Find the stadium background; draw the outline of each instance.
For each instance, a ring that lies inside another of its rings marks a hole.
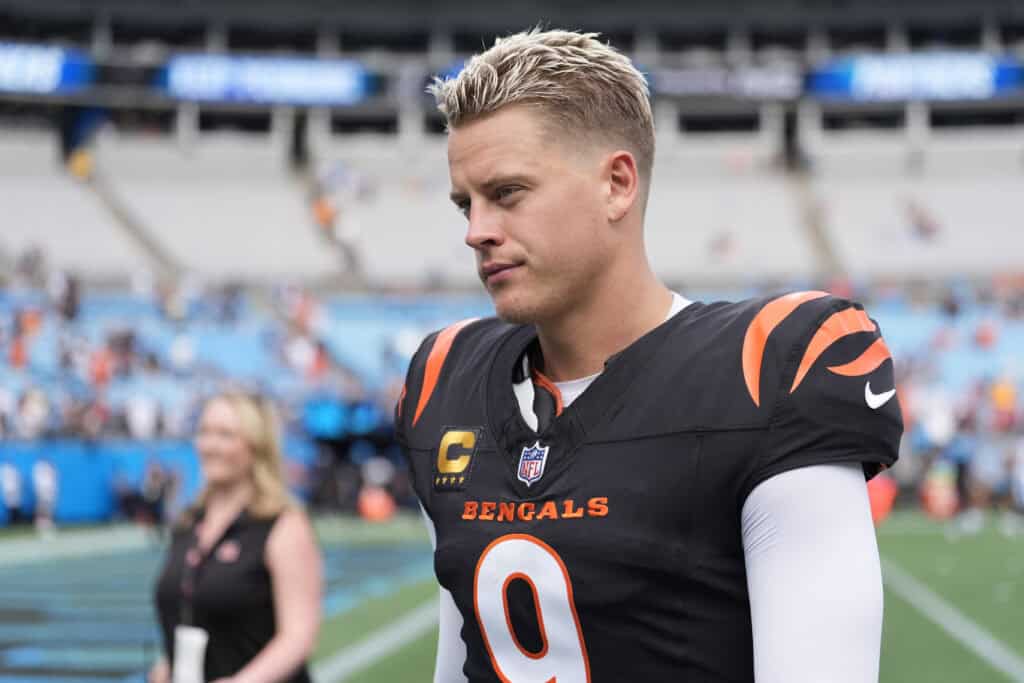
[[[199,401],[218,386],[235,385],[272,394],[285,416],[289,481],[316,514],[329,574],[324,627],[316,658],[320,680],[427,682],[433,659],[435,610],[429,550],[391,433],[390,415],[408,358],[425,332],[491,309],[475,277],[462,219],[449,204],[443,126],[423,88],[433,75],[457,73],[463,59],[500,35],[536,25],[599,31],[645,70],[654,94],[658,149],[647,231],[653,266],[667,282],[691,298],[710,300],[820,287],[862,301],[878,320],[895,355],[907,430],[894,482],[897,508],[879,527],[887,594],[882,681],[1024,681],[1024,548],[1017,515],[1024,489],[1021,392],[1024,355],[1024,7],[1011,1],[565,2],[208,2],[0,0],[0,510],[0,681],[138,681],[159,645],[148,597],[161,547],[144,522],[180,510],[201,483],[189,438]]]

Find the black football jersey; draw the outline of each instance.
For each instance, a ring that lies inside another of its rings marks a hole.
[[[441,585],[450,591],[464,619],[465,675],[471,682],[562,683],[644,681],[753,681],[751,620],[741,535],[741,509],[749,492],[766,478],[794,468],[823,463],[861,462],[867,478],[895,461],[902,429],[891,358],[879,330],[859,305],[818,292],[800,292],[779,297],[734,303],[694,303],[608,360],[602,374],[568,407],[536,434],[523,418],[512,384],[524,354],[536,341],[535,329],[490,319],[465,321],[428,337],[413,358],[396,412],[397,432],[409,458],[415,489],[436,530],[435,572]]]

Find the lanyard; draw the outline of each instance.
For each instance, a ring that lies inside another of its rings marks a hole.
[[[191,533],[192,540],[185,553],[182,572],[181,588],[181,606],[179,616],[180,624],[188,626],[193,625],[194,613],[193,605],[196,589],[201,573],[207,562],[224,540],[228,533],[238,522],[239,517],[227,525],[223,531],[211,545],[207,553],[203,553],[201,549],[198,529],[201,517],[193,527]]]

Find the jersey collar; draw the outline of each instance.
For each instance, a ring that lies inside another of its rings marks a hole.
[[[523,417],[513,382],[523,374],[522,358],[531,346],[537,343],[537,333],[532,325],[515,327],[505,338],[496,353],[487,379],[487,415],[489,426],[498,447],[507,457],[517,458],[522,449],[538,440],[544,443],[557,443],[560,451],[572,451],[586,440],[587,435],[619,411],[628,397],[627,390],[643,370],[649,359],[657,352],[671,332],[702,306],[691,302],[681,311],[606,361],[604,370],[583,393],[539,434],[528,425]]]

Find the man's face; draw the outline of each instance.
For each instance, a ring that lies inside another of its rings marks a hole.
[[[606,183],[602,182],[600,155],[573,148],[577,136],[558,137],[537,111],[521,105],[511,106],[453,129],[449,134],[448,152],[453,201],[469,220],[465,242],[475,250],[479,274],[494,302],[499,318],[518,323],[540,323],[560,317],[588,295],[589,285],[600,275],[613,251],[605,211]]]

